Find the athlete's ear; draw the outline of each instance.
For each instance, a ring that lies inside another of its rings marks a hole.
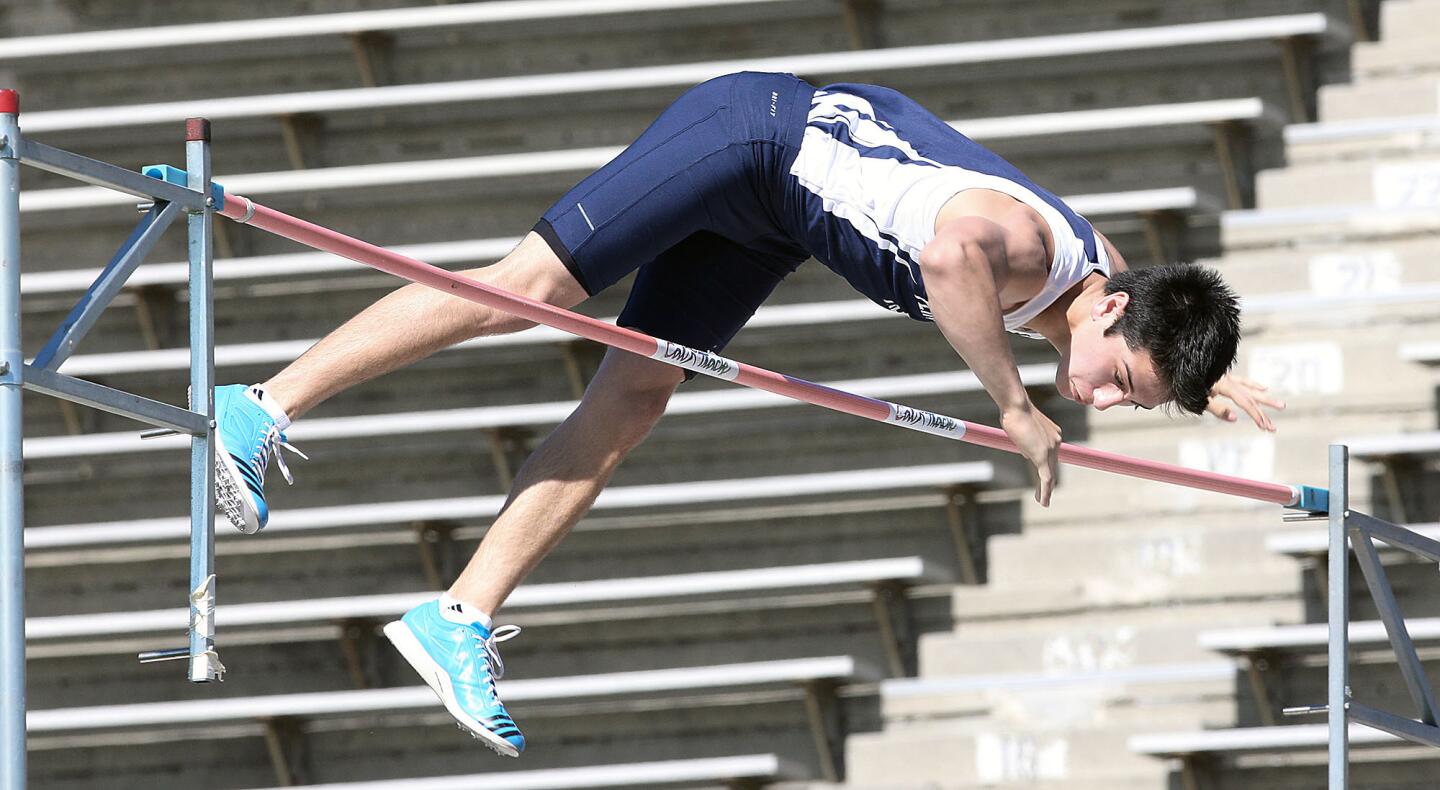
[[[1096,301],[1092,308],[1092,320],[1102,321],[1106,330],[1123,316],[1129,301],[1129,294],[1123,291],[1119,291],[1114,293],[1106,294]]]

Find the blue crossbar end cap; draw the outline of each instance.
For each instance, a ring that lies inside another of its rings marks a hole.
[[[168,165],[146,165],[141,171],[143,175],[182,187],[188,188],[188,175],[185,170]],[[215,210],[219,211],[224,208],[224,199],[225,191],[222,185],[213,181],[211,195],[215,202]]]
[[[1298,487],[1300,495],[1299,500],[1292,508],[1317,513],[1329,513],[1329,502],[1328,489],[1303,485]]]

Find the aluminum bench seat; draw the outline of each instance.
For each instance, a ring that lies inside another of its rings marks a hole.
[[[427,685],[404,687],[80,707],[28,711],[26,732],[36,734],[258,721],[278,717],[312,718],[360,713],[379,713],[430,710],[436,706],[436,697]],[[670,692],[699,692],[774,684],[801,684],[819,681],[874,682],[881,676],[877,669],[847,655],[560,677],[498,681],[503,697],[510,704],[653,695]]]
[[[602,491],[594,506],[597,510],[658,507],[746,500],[844,494],[865,491],[968,485],[1007,485],[1023,481],[1023,476],[989,462],[982,461],[733,479],[614,487]],[[506,498],[501,495],[366,503],[283,510],[273,514],[265,534],[299,533],[342,528],[407,524],[420,520],[447,519],[487,519],[497,515]],[[163,540],[182,540],[189,535],[189,518],[175,517],[25,528],[26,550],[70,546],[100,546]],[[224,540],[232,537],[221,530]]]
[[[558,788],[614,788],[673,787],[680,784],[729,784],[742,787],[745,782],[771,782],[789,779],[798,780],[806,778],[806,771],[794,762],[773,754],[760,754],[713,758],[702,758],[643,763],[484,773],[478,774],[335,783],[301,786],[286,785],[284,790],[554,790]]]
[[[227,21],[28,36],[0,39],[0,66],[51,58],[205,47],[209,53],[225,45],[273,41],[283,39],[354,36],[359,34],[499,24],[618,14],[652,14],[659,11],[760,5],[794,0],[505,0],[497,2],[476,2],[441,6],[402,8]]]
[[[1342,43],[1348,41],[1351,31],[1320,12],[1269,17],[960,43],[807,54],[794,54],[718,61],[433,83],[168,102],[139,105],[32,112],[25,114],[25,130],[32,135],[47,132],[177,123],[188,117],[203,116],[215,121],[303,113],[322,113],[506,99],[532,99],[543,96],[691,85],[719,75],[744,70],[841,75],[937,67],[1020,62],[1040,63],[1065,57],[1128,54],[1127,65],[1132,67],[1135,54],[1147,52],[1170,52],[1177,48],[1252,43],[1268,45],[1276,39],[1313,38]],[[1291,103],[1304,104],[1303,96],[1295,95]]]

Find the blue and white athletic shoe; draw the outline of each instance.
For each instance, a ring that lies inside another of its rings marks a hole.
[[[520,633],[520,628],[512,625],[500,626],[491,631],[480,623],[458,624],[441,617],[438,599],[423,603],[384,627],[384,633],[431,688],[461,728],[501,755],[517,758],[525,746],[525,739],[499,698],[495,681],[504,676],[504,666],[496,645]]]
[[[258,533],[268,523],[268,509],[263,490],[264,480],[269,461],[273,456],[288,484],[293,484],[293,478],[277,448],[283,447],[304,458],[309,458],[288,443],[274,416],[246,394],[246,385],[230,385],[214,388],[216,424],[216,459],[215,492],[217,506],[237,529],[246,534]]]

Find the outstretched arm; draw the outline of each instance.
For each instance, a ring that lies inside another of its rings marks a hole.
[[[1060,429],[1032,405],[1020,377],[1004,329],[999,295],[1010,273],[1003,230],[997,223],[980,217],[966,216],[947,222],[921,253],[920,262],[933,317],[942,334],[969,366],[1001,411],[1001,426],[1036,469],[1038,477],[1036,500],[1047,507],[1057,472]]]

